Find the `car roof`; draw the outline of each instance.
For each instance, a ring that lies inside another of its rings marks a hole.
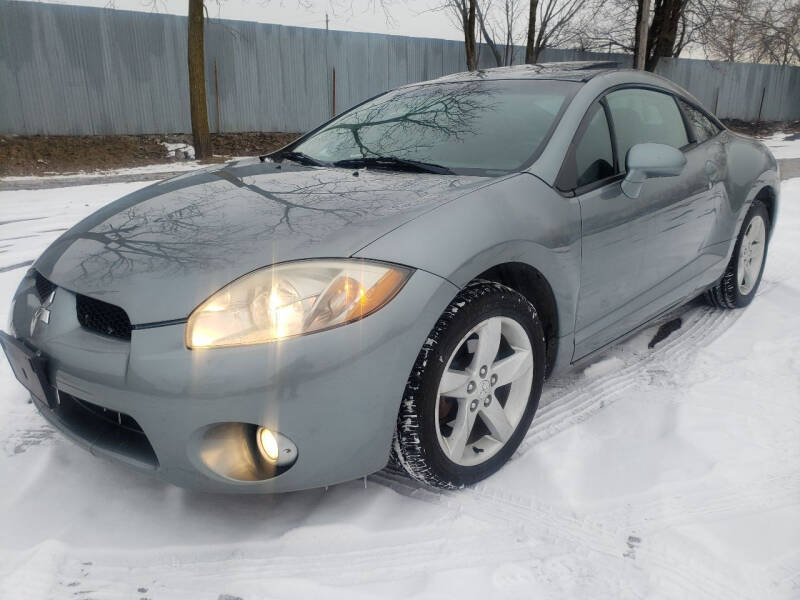
[[[431,80],[407,84],[404,88],[441,83],[502,80],[559,80],[586,83],[594,80],[593,84],[586,87],[594,88],[598,91],[618,85],[643,85],[654,86],[678,94],[698,106],[703,107],[702,103],[690,93],[665,77],[651,72],[624,67],[620,67],[620,63],[612,61],[570,61],[519,65],[482,69],[476,71],[456,73]],[[714,115],[704,108],[704,112]]]
[[[585,82],[600,74],[619,69],[619,63],[611,61],[573,61],[567,62],[528,64],[482,69],[476,71],[456,73],[425,82],[426,83],[490,80],[531,79],[549,79]]]

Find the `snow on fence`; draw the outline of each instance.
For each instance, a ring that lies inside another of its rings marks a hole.
[[[0,134],[109,134],[178,133],[190,131],[186,42],[186,17],[75,6],[0,1]],[[457,41],[335,31],[212,19],[206,29],[207,92],[211,131],[305,131],[358,102],[392,87],[464,70],[463,44]],[[726,63],[684,59],[664,59],[657,71],[687,88],[719,116],[752,120],[800,119],[800,67]],[[542,61],[608,59],[630,64],[630,56],[549,49],[541,56]],[[491,66],[489,49],[481,49],[481,66]],[[515,47],[515,56],[520,59],[524,49]]]

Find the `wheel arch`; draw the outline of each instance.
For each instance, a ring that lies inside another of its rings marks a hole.
[[[559,334],[558,311],[555,295],[550,284],[540,271],[527,263],[515,262],[506,262],[494,266],[480,273],[476,278],[495,282],[511,288],[525,296],[536,308],[540,318],[545,335],[546,351],[546,376],[550,375],[555,364],[558,348]]]
[[[765,185],[757,192],[754,198],[754,201],[761,201],[765,206],[769,219],[769,234],[771,235],[774,229],[777,212],[777,191],[770,185]]]

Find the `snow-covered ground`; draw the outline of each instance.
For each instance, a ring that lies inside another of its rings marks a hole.
[[[166,599],[207,600],[304,599],[585,598],[800,599],[800,178],[783,182],[781,211],[760,293],[748,310],[725,312],[694,304],[682,311],[683,327],[653,349],[648,349],[654,328],[625,343],[583,371],[548,383],[534,424],[516,456],[500,473],[474,488],[452,493],[433,492],[388,472],[321,490],[264,497],[211,496],[184,491],[92,456],[55,433],[36,412],[3,359],[0,368],[0,599]],[[67,226],[109,201],[146,183],[122,183],[32,191],[0,192],[0,319],[5,323],[11,294],[28,264]]]
[[[800,158],[800,133],[789,134],[787,133],[779,132],[767,137],[760,139],[772,152],[776,159],[783,159]]]
[[[8,183],[45,183],[49,185],[60,180],[69,180],[80,178],[89,180],[94,179],[101,180],[111,178],[115,176],[123,176],[127,178],[138,175],[148,175],[164,173],[175,173],[196,170],[205,164],[195,160],[181,160],[165,163],[156,163],[137,167],[101,170],[88,172],[83,171],[53,175],[6,176],[1,180]],[[185,144],[170,144],[162,143],[166,146],[175,146],[170,151],[185,147]],[[245,157],[225,158],[225,160],[238,160]]]

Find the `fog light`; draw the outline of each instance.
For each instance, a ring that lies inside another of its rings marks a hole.
[[[259,427],[257,435],[259,447],[262,454],[268,459],[273,462],[277,461],[279,454],[279,445],[276,437],[271,430],[263,427]]]
[[[224,422],[207,426],[198,431],[196,453],[189,452],[192,459],[196,456],[200,463],[215,473],[229,479],[240,481],[263,481],[279,475],[293,466],[298,459],[298,450],[293,441],[281,433],[255,424],[238,422]]]

